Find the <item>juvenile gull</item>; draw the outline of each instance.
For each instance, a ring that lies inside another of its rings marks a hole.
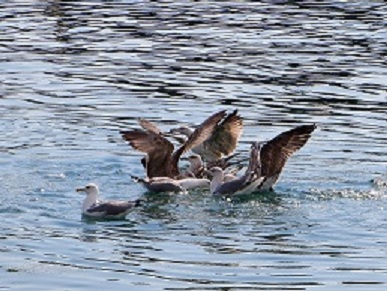
[[[98,200],[99,196],[99,189],[96,184],[90,183],[84,187],[76,189],[77,192],[85,192],[87,196],[86,197],[83,202],[82,211],[83,215],[90,217],[101,218],[117,218],[115,219],[123,218],[135,207],[140,206],[140,200],[130,201],[105,201],[103,202]]]
[[[205,162],[212,162],[229,155],[233,153],[237,146],[240,137],[243,131],[243,120],[238,114],[238,110],[235,110],[226,116],[216,127],[212,134],[202,143],[191,148],[193,152],[200,155]],[[189,127],[184,126],[173,129],[168,133],[176,137],[182,135],[188,138],[195,130]],[[181,142],[181,139],[176,139]]]
[[[262,166],[261,173],[265,178],[264,182],[259,187],[260,190],[272,190],[273,185],[276,183],[289,157],[304,146],[311,136],[312,132],[316,129],[316,124],[311,125],[303,125],[284,132],[267,142],[263,144],[260,156]]]
[[[219,159],[211,162],[208,162],[204,164],[202,159],[200,155],[196,154],[194,154],[188,157],[188,160],[190,164],[186,172],[187,176],[199,178],[205,177],[206,171],[208,169],[210,169],[214,167],[219,167],[224,170],[225,169],[231,166],[237,166],[241,164],[244,160],[234,161],[236,162],[231,162],[230,160],[239,154],[237,153],[232,154],[232,155],[225,157]],[[235,168],[231,170],[232,171],[236,170],[235,169]]]
[[[205,120],[189,137],[186,142],[175,151],[173,145],[158,128],[156,125],[149,121],[142,119],[138,121],[144,130],[138,131],[134,130],[126,131],[121,131],[123,138],[135,149],[146,154],[144,162],[146,170],[146,174],[148,178],[161,177],[167,177],[174,178],[179,177],[180,173],[178,166],[179,160],[182,154],[199,145],[209,138],[212,134],[218,124],[225,116],[226,112],[224,110],[214,114]]]
[[[189,164],[190,163],[188,168],[187,171],[187,176],[194,177],[201,177],[204,175],[205,169],[203,162],[200,155],[196,154],[194,154],[188,157]]]
[[[241,178],[231,179],[230,184],[226,183],[221,183],[225,181],[225,176],[221,168],[217,167],[210,169],[209,173],[214,177],[211,183],[211,193],[223,195],[228,195],[242,193],[249,193],[257,191],[272,190],[274,185],[277,181],[289,157],[304,146],[317,126],[313,125],[304,125],[293,128],[280,134],[271,140],[265,143],[254,143],[250,152],[250,158],[248,168],[245,173]],[[242,186],[251,179],[248,174],[255,173],[256,178],[255,182],[259,181],[259,183],[251,183],[243,189]],[[257,158],[253,157],[259,153]],[[253,164],[255,160],[258,164]]]
[[[228,181],[224,181],[224,175],[223,170],[219,167],[214,167],[207,171],[212,177],[210,188],[211,194],[217,196],[230,196],[242,194],[249,194],[255,191],[263,181],[264,177],[261,176],[261,172],[260,153],[261,148],[260,143],[256,142],[251,145],[249,164],[245,172],[241,177],[232,179]]]
[[[143,185],[148,191],[156,193],[167,192],[185,192],[185,191],[197,188],[209,188],[211,182],[207,179],[187,178],[177,180],[167,177],[156,177],[149,179],[143,179],[138,177],[132,176],[135,181]]]

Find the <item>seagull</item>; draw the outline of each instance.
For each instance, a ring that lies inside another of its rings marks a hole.
[[[108,201],[102,202],[98,200],[99,193],[99,189],[97,185],[92,182],[84,187],[75,189],[78,192],[85,192],[87,196],[84,200],[82,208],[82,214],[88,217],[101,218],[119,219],[123,218],[135,207],[140,206],[140,200],[130,201]]]
[[[167,177],[156,177],[149,179],[143,179],[135,176],[131,176],[135,181],[141,184],[150,192],[158,193],[165,192],[185,192],[188,190],[199,188],[209,188],[210,184],[210,180],[206,179],[188,178],[181,179],[177,180]]]
[[[147,178],[164,177],[177,178],[181,174],[178,167],[179,160],[182,154],[201,144],[211,136],[219,123],[226,116],[226,111],[224,110],[212,115],[203,122],[192,133],[184,144],[174,151],[174,146],[164,135],[156,125],[149,121],[144,119],[140,119],[139,123],[143,130],[137,130],[121,131],[122,137],[135,149],[146,154],[144,162]]]
[[[254,142],[251,146],[250,153],[250,157],[248,166],[245,172],[241,177],[232,179],[228,181],[224,181],[225,176],[222,169],[219,167],[214,167],[207,171],[212,177],[210,187],[210,191],[212,195],[217,196],[231,196],[243,194],[249,194],[255,191],[264,180],[265,177],[261,177],[261,169],[260,154],[261,146],[259,142]]]
[[[204,161],[209,162],[213,162],[218,160],[233,153],[237,146],[240,137],[243,131],[243,120],[238,114],[238,110],[235,110],[226,116],[216,127],[212,134],[202,143],[196,146],[192,147],[192,152],[201,156]],[[171,134],[178,142],[182,142],[185,140],[180,138],[181,135],[188,139],[193,133],[195,129],[185,126],[184,126],[170,130],[168,134]]]
[[[131,176],[133,180],[142,185],[150,192],[158,193],[165,192],[184,192],[184,190],[181,185],[178,184],[174,179],[167,177],[156,177],[148,179],[144,179],[139,177],[133,176]]]
[[[224,170],[229,167],[232,166],[237,166],[245,160],[242,160],[234,162],[229,161],[240,153],[235,153],[226,157],[210,162],[204,163],[200,155],[196,154],[194,154],[188,157],[189,165],[188,169],[186,171],[186,175],[192,177],[200,178],[205,176],[207,168],[208,169],[210,169],[214,167],[219,167]],[[238,168],[234,168],[230,170],[231,172],[236,170],[240,170]]]
[[[205,171],[205,167],[202,160],[201,156],[197,154],[194,154],[188,157],[189,164],[190,163],[188,168],[186,171],[187,176],[194,177],[202,177]]]
[[[217,167],[209,169],[209,174],[213,176],[210,188],[211,193],[215,195],[224,195],[247,194],[259,191],[273,191],[273,186],[277,181],[289,157],[304,146],[311,136],[312,132],[316,129],[316,124],[311,125],[303,125],[284,132],[278,135],[269,141],[264,143],[260,142],[253,143],[250,153],[250,158],[248,167],[245,174],[240,178],[230,178],[230,182],[221,184],[225,181],[225,176],[221,168]],[[256,177],[253,183],[249,180],[253,172]]]
[[[304,125],[298,126],[290,130],[284,132],[267,142],[263,143],[260,155],[261,165],[261,173],[265,178],[262,184],[259,188],[259,190],[268,190],[273,191],[273,186],[277,181],[287,161],[294,153],[302,148],[307,142],[316,128],[315,124],[310,125]]]

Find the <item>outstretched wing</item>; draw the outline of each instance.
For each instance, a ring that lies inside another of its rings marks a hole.
[[[147,154],[146,162],[146,166],[147,176],[150,178],[154,177],[167,176],[169,175],[169,171],[168,167],[174,147],[169,141],[162,136],[151,131],[146,132],[142,131],[121,131],[122,137],[136,150]]]
[[[262,175],[269,179],[269,178],[274,177],[275,181],[277,179],[289,157],[293,155],[297,151],[303,147],[309,139],[316,127],[313,123],[313,125],[303,125],[282,133],[263,145],[261,152]],[[275,182],[273,180],[273,185]]]
[[[219,122],[225,117],[226,112],[227,111],[223,110],[214,114],[209,117],[197,127],[188,139],[173,155],[173,161],[176,165],[181,155],[191,149],[201,144],[211,136]]]
[[[140,126],[144,129],[149,132],[151,132],[157,135],[161,133],[161,130],[157,127],[158,126],[150,121],[143,119],[139,119],[138,122]]]
[[[243,122],[242,118],[238,115],[238,111],[235,110],[225,118],[216,128],[214,132],[210,138],[203,143],[204,151],[204,159],[208,161],[219,159],[223,156],[227,156],[234,152],[237,146],[239,139],[242,134],[243,130]]]

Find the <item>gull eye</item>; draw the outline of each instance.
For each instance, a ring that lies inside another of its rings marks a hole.
[[[87,186],[84,188],[89,189],[90,189],[90,186]]]

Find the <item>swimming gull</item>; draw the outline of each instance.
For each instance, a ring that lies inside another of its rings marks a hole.
[[[215,167],[219,167],[224,170],[229,167],[232,166],[238,166],[243,162],[246,160],[241,160],[233,162],[229,161],[236,156],[240,154],[239,153],[235,153],[225,157],[221,158],[217,160],[205,163],[203,163],[203,161],[200,155],[196,154],[194,154],[188,157],[188,160],[190,164],[186,172],[187,176],[199,178],[205,177],[206,173],[206,170]],[[231,169],[228,170],[231,171],[235,171],[235,167]],[[239,170],[238,168],[237,171]]]
[[[199,188],[209,188],[211,182],[207,179],[188,178],[178,179],[174,179],[167,177],[156,177],[148,179],[145,179],[134,176],[132,177],[135,181],[143,185],[148,191],[156,193],[167,192],[185,192],[188,190]]]
[[[137,130],[121,131],[122,137],[135,149],[146,154],[144,162],[146,170],[146,175],[148,178],[159,177],[167,177],[174,178],[179,177],[180,173],[178,166],[179,160],[182,154],[199,145],[211,136],[219,122],[224,118],[226,114],[225,109],[212,115],[203,122],[195,130],[184,144],[174,151],[174,146],[164,135],[154,123],[140,118],[139,123],[144,130]]]
[[[83,202],[82,211],[83,215],[90,217],[99,218],[123,218],[135,207],[140,206],[140,200],[130,201],[105,201],[103,202],[98,200],[99,196],[99,189],[97,185],[92,182],[84,187],[76,189],[77,192],[85,192],[87,196],[86,197]]]
[[[224,175],[223,170],[219,167],[214,167],[208,170],[208,172],[212,177],[210,187],[210,191],[212,195],[219,196],[232,196],[242,194],[249,194],[255,191],[263,181],[265,179],[261,175],[261,171],[260,154],[261,146],[259,142],[254,142],[251,147],[250,152],[249,164],[245,172],[241,177],[229,180],[230,181],[224,181]]]
[[[200,155],[205,162],[215,161],[225,156],[232,154],[236,148],[240,137],[243,131],[243,120],[238,114],[238,110],[235,110],[226,116],[216,127],[212,134],[202,143],[192,148],[193,152]],[[180,142],[185,139],[179,139],[179,135],[183,135],[187,138],[192,135],[195,129],[185,126],[184,126],[170,130],[169,133],[173,135]]]
[[[311,125],[303,125],[284,132],[267,142],[263,143],[259,142],[254,143],[250,152],[250,159],[248,168],[243,176],[230,181],[233,184],[221,183],[225,181],[223,172],[221,168],[217,167],[210,169],[210,173],[213,177],[211,188],[211,192],[214,194],[228,195],[242,193],[249,193],[257,191],[272,190],[274,185],[277,181],[287,161],[293,154],[304,146],[311,136],[312,132],[316,129],[316,124]],[[248,175],[254,172],[256,177],[256,181],[261,181],[254,184],[250,183],[245,189],[239,190],[244,183],[250,179]],[[259,155],[257,159],[253,157],[257,152],[259,147]],[[254,160],[258,163],[254,165]]]

